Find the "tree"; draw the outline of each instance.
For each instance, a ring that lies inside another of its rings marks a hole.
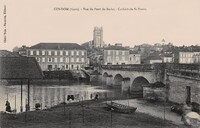
[[[16,45],[13,49],[13,52],[18,52],[19,51],[19,47],[17,46]]]

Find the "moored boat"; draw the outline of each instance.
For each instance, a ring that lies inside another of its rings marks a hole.
[[[128,113],[126,114],[131,113],[132,113],[136,111],[137,107],[132,107],[125,105],[120,104],[115,102],[109,102],[111,103],[106,103],[108,109],[113,111],[123,113]]]

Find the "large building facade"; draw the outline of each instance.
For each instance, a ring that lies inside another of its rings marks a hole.
[[[86,66],[87,64],[87,52],[84,48],[79,45],[75,43],[39,43],[27,49],[28,57],[35,57],[38,62],[40,66],[43,71],[62,70],[75,70],[80,69]]]
[[[200,63],[200,52],[177,52],[179,53],[175,53],[175,62],[185,64],[187,64]]]
[[[104,47],[103,36],[103,29],[104,28],[100,27],[101,28],[95,27],[93,33],[93,41],[94,47],[99,48],[100,48]]]
[[[108,46],[110,47],[106,47],[104,50],[103,54],[104,60],[103,58],[104,62],[104,65],[116,65],[120,64],[118,65],[125,64],[140,64],[140,55],[135,54],[131,54],[129,53],[129,49],[127,49],[121,46]]]

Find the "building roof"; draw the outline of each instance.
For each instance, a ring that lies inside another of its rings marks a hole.
[[[126,48],[125,47],[117,46],[116,46],[110,46],[103,49],[106,50],[130,50]]]
[[[147,56],[147,57],[142,60],[146,60],[144,61],[148,60],[162,60],[160,56],[158,55],[149,55],[151,56]]]
[[[30,57],[0,57],[0,79],[39,79],[43,78],[43,74],[39,65],[35,59],[36,58]]]
[[[138,51],[134,51],[130,50],[129,53],[130,54],[139,54],[139,52]]]
[[[164,54],[163,57],[173,57],[173,54]]]
[[[33,46],[32,46],[28,49],[45,49],[60,50],[70,50],[74,49],[81,50],[85,50],[85,48],[76,43],[40,43],[38,44],[37,44]]]
[[[15,52],[11,52],[6,50],[0,50],[0,57],[19,57],[20,55]]]

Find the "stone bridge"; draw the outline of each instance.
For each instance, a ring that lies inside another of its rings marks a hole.
[[[180,103],[187,102],[194,102],[194,101],[200,104],[200,65],[188,64],[167,64],[161,63],[163,64],[143,65],[103,65],[102,68],[102,81],[105,86],[110,87],[121,89],[122,92],[127,92],[131,94],[135,93],[136,92],[140,92],[142,95],[143,89],[143,87],[147,86],[154,83],[158,83],[163,84],[167,88],[168,92],[167,92],[169,100]]]
[[[124,92],[142,91],[143,86],[146,86],[150,84],[150,83],[154,83],[158,81],[163,82],[164,82],[164,77],[162,74],[162,78],[160,74],[164,71],[159,70],[161,71],[159,72],[155,72],[153,65],[111,65],[105,65],[103,66],[102,75],[102,81],[104,85],[115,88],[119,88]]]

